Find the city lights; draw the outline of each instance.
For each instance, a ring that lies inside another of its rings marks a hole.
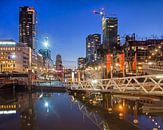
[[[47,102],[45,102],[44,105],[45,107],[49,107],[49,103]]]
[[[163,75],[157,75],[156,78],[161,79],[163,78]]]
[[[112,129],[121,130],[147,129],[152,130],[163,130],[163,39],[162,17],[163,7],[163,0],[144,0],[132,2],[128,0],[121,2],[113,1],[102,0],[104,1],[95,2],[88,0],[83,3],[83,1],[71,1],[66,2],[53,0],[39,1],[20,0],[16,2],[6,0],[5,2],[1,2],[0,43],[0,129],[5,130],[11,129],[15,130],[58,129],[56,130],[64,129],[71,130],[75,129],[90,130],[108,130]],[[92,15],[91,8],[101,7],[102,4],[106,9],[103,8],[94,10]],[[37,6],[32,7],[28,4]]]
[[[47,48],[49,44],[48,43],[46,40],[44,43],[43,43],[46,48]]]
[[[92,84],[97,84],[99,82],[96,80],[92,80]]]
[[[49,45],[48,37],[45,37],[43,44],[46,49],[47,47],[48,49]]]
[[[11,54],[11,58],[14,59],[16,58],[16,55],[15,54]]]

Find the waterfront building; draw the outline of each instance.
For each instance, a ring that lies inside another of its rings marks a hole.
[[[100,56],[98,52],[98,49],[101,43],[101,35],[99,34],[91,34],[87,36],[86,41],[86,62],[89,63],[93,63],[99,60],[100,60]]]
[[[33,7],[23,6],[25,7],[20,7],[19,12],[19,42],[22,43],[23,43],[27,44],[28,47],[31,47],[31,49],[35,49],[36,35],[36,12],[34,8]]]
[[[44,68],[45,64],[44,66],[44,61],[43,56],[34,50],[33,50],[25,44],[20,44],[20,42],[17,46],[17,56],[18,54],[21,55],[20,57],[22,64],[21,62],[22,66],[22,69],[24,73],[27,73],[29,68],[30,60],[30,55],[29,53],[31,49],[31,68],[33,73],[36,73],[40,71]]]
[[[29,55],[30,49],[31,49],[32,56],[31,59],[32,64],[31,65],[33,72],[39,71],[38,68],[43,68],[43,56],[39,54],[34,50],[32,50],[32,49],[25,44],[15,42],[14,40],[0,40],[0,66],[1,64],[0,72],[9,73],[15,73],[13,72],[20,73],[28,73],[29,65],[30,61],[30,53]]]
[[[16,52],[17,48],[16,47],[17,43],[13,40],[0,40],[0,66],[1,66],[0,70],[1,74],[3,72],[10,72],[17,71],[20,67],[19,61],[20,63],[20,61],[18,57],[16,57]]]
[[[127,72],[144,73],[143,65],[146,64],[152,64],[152,65],[161,63],[161,62],[163,58],[163,39],[153,39],[141,40],[137,40],[135,39],[135,35],[131,35],[133,36],[126,36],[126,41],[124,46],[125,50],[125,60],[127,64],[126,67]]]

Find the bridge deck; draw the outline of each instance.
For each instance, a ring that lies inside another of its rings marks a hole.
[[[99,92],[114,93],[131,94],[146,95],[153,96],[151,95],[158,96],[163,96],[163,75],[144,75],[146,76],[141,76],[125,77],[121,78],[103,79],[96,79],[92,80],[82,81],[77,84],[67,85],[68,89],[71,91],[86,91]]]

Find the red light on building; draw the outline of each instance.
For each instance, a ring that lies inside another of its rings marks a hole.
[[[108,73],[111,69],[112,61],[112,55],[111,54],[107,54],[106,57],[106,69]]]
[[[124,65],[125,59],[124,61],[125,57],[124,54],[120,54],[119,56],[119,60],[120,70],[123,71],[124,69]]]
[[[137,65],[137,56],[135,52],[134,60],[132,65],[134,73],[135,71],[136,73]]]

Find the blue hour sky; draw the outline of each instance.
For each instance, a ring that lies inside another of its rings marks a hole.
[[[119,27],[118,31],[121,36],[128,34],[136,33],[139,38],[145,37],[149,37],[153,34],[160,36],[163,34],[163,0],[0,0],[0,35],[0,39],[7,39],[11,38],[18,41],[18,22],[19,6],[32,6],[36,8],[37,14],[37,19],[38,23],[37,28],[37,37],[38,41],[37,46],[38,48],[42,48],[42,41],[43,37],[48,36],[49,40],[50,47],[52,51],[52,58],[54,59],[57,54],[61,54],[63,60],[67,60],[76,61],[79,56],[85,56],[85,39],[88,34],[97,33],[101,33],[101,20],[100,16],[94,14],[91,12],[95,9],[105,8],[106,15],[112,14],[116,14],[119,20]]]

